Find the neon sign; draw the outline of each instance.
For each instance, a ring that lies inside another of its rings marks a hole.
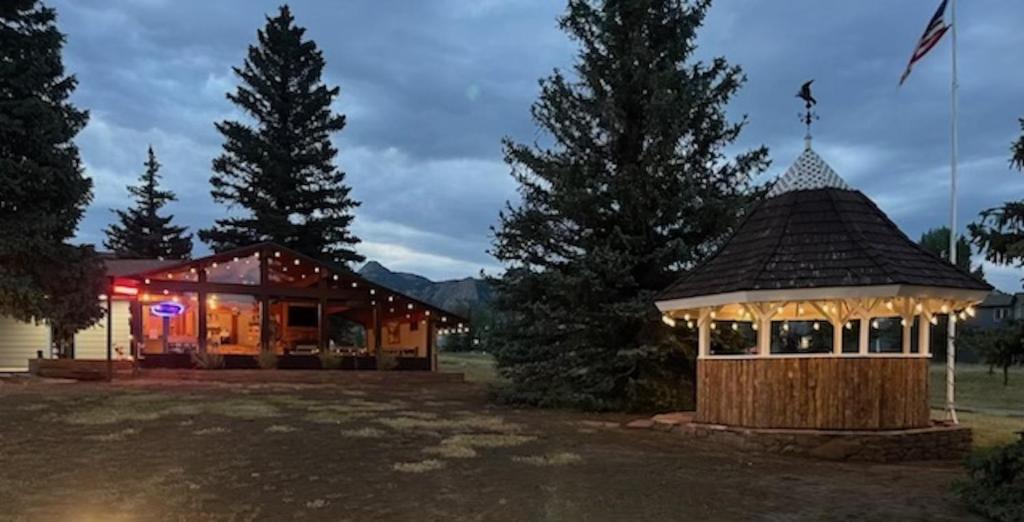
[[[113,287],[113,293],[116,295],[122,295],[135,296],[139,294],[139,289],[135,287],[125,285],[115,284]]]
[[[155,304],[150,307],[150,313],[155,316],[162,317],[173,317],[182,314],[186,308],[184,304],[168,301],[164,301]]]

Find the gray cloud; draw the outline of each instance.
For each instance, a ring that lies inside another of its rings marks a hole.
[[[342,86],[337,108],[348,115],[349,125],[338,137],[339,161],[363,206],[357,211],[356,231],[364,240],[363,252],[392,266],[437,278],[469,276],[481,268],[498,270],[487,254],[489,231],[503,202],[516,194],[500,155],[501,136],[530,141],[538,136],[527,112],[537,93],[537,79],[573,63],[573,45],[555,26],[563,3],[549,0],[437,0],[426,2],[351,0],[340,2],[292,1],[298,21],[326,53],[328,82]],[[781,173],[800,151],[802,134],[793,93],[803,80],[814,77],[822,120],[815,125],[815,146],[845,179],[871,196],[912,237],[948,221],[949,41],[943,43],[918,66],[905,87],[896,85],[912,45],[938,2],[848,2],[720,0],[713,8],[700,37],[700,57],[723,56],[744,67],[750,81],[730,107],[731,115],[747,114],[751,122],[735,149],[767,144],[775,164],[765,179]],[[138,177],[147,143],[156,147],[168,184],[182,199],[170,209],[192,228],[204,227],[225,211],[209,202],[207,178],[221,142],[212,122],[239,115],[223,96],[236,82],[229,68],[239,65],[266,13],[275,11],[278,2],[240,0],[208,2],[188,0],[54,0],[62,30],[67,34],[66,65],[81,81],[74,101],[93,112],[90,124],[78,139],[87,167],[96,184],[96,199],[80,229],[81,240],[99,242],[113,206],[125,205],[124,185]],[[1008,148],[1024,110],[1018,93],[1024,77],[1017,55],[1024,42],[1016,22],[1024,18],[1024,4],[1010,0],[961,3],[961,223],[973,219],[978,211],[1024,193],[1024,177],[1007,169]],[[987,267],[995,283],[1006,290],[1020,288],[1021,271]]]

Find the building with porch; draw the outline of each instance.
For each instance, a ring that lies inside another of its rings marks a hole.
[[[333,354],[342,368],[363,369],[436,370],[437,335],[468,331],[468,321],[460,316],[369,281],[347,269],[325,263],[274,243],[264,243],[186,261],[108,259],[106,263],[110,292],[102,298],[110,313],[98,324],[75,335],[72,357],[78,359],[107,359],[108,349],[113,359],[136,359],[142,367],[191,367],[199,354],[221,354],[227,367],[255,369],[260,353],[277,354],[281,367],[319,367],[319,355]],[[0,319],[0,366],[24,370],[38,350],[49,356],[49,326]]]

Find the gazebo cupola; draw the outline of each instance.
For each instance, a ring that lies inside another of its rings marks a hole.
[[[692,269],[659,295],[656,303],[667,324],[698,331],[698,422],[768,428],[893,429],[928,425],[927,374],[931,329],[941,314],[957,321],[973,314],[973,307],[992,287],[920,247],[907,237],[866,195],[850,187],[812,148],[809,137],[804,151],[748,215],[724,246],[708,260]]]

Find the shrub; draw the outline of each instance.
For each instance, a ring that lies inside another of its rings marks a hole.
[[[955,487],[960,496],[972,511],[994,520],[1006,522],[1015,521],[1024,521],[1024,435],[1021,440],[1009,445],[992,449],[972,456],[967,463],[969,476],[966,480],[958,482]]]
[[[262,369],[276,369],[278,364],[278,356],[274,353],[270,351],[261,351],[257,358],[258,366]]]
[[[223,355],[209,352],[203,353],[193,352],[191,355],[191,359],[193,363],[197,368],[206,370],[217,369],[221,369],[225,367],[225,361]]]
[[[340,369],[342,366],[342,361],[343,359],[341,355],[337,353],[329,351],[324,351],[319,354],[321,365],[323,369]]]

